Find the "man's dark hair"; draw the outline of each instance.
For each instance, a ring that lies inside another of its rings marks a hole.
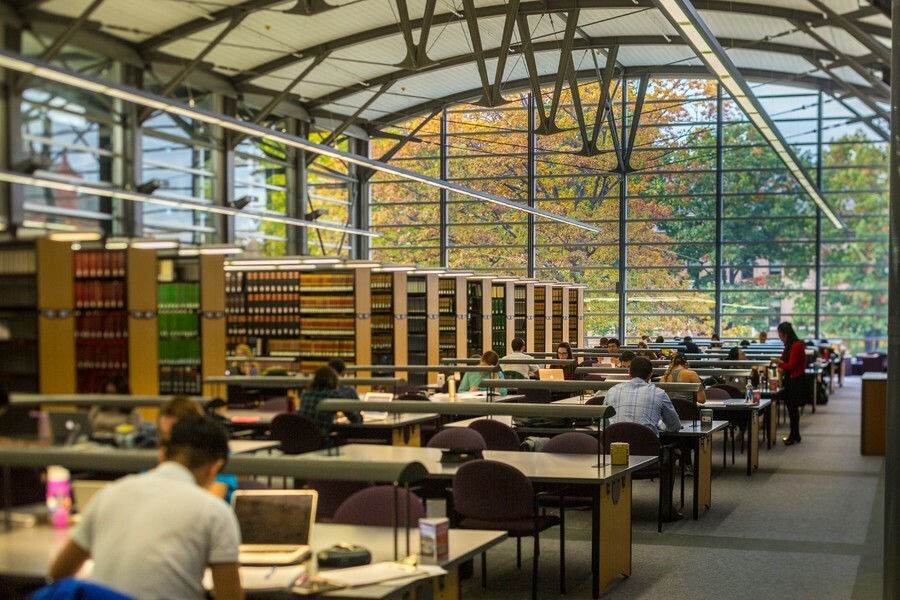
[[[617,346],[621,346],[621,343],[619,339],[615,338],[611,338],[607,340],[607,345],[611,344],[615,344]]]
[[[526,345],[524,341],[521,338],[517,337],[511,341],[511,349],[515,352],[521,352],[525,349]]]
[[[632,361],[629,370],[629,375],[633,378],[639,378],[647,381],[653,370],[652,364],[649,358],[641,356],[636,356]]]
[[[682,341],[685,343],[689,343],[692,342],[692,337],[690,336],[685,336]]]
[[[750,342],[747,340],[742,340],[739,345],[745,348],[750,346]]]
[[[331,367],[338,375],[343,375],[346,368],[344,361],[338,358],[335,358],[328,361],[327,366]]]
[[[633,361],[636,357],[635,352],[628,350],[621,352],[618,358],[620,362],[628,362]]]
[[[191,470],[205,466],[218,460],[227,460],[229,452],[227,432],[223,425],[207,417],[194,415],[190,415],[183,418],[174,424],[165,447],[165,459],[172,459],[177,458],[182,459],[186,467]]]
[[[496,352],[489,350],[481,355],[480,359],[484,364],[489,365],[495,366],[499,364],[499,357]]]

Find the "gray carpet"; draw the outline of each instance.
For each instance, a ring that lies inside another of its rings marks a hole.
[[[859,456],[859,378],[848,378],[828,402],[801,417],[802,444],[786,447],[779,443],[788,426],[780,425],[778,446],[760,451],[760,468],[751,478],[746,475],[744,458],[738,453],[735,464],[722,468],[722,439],[718,435],[713,457],[713,506],[696,521],[686,520],[665,526],[662,535],[656,532],[656,482],[635,481],[633,509],[633,577],[612,583],[602,597],[613,599],[656,598],[678,599],[725,598],[875,599],[881,597],[883,520],[883,458]],[[465,600],[487,598],[525,598],[530,596],[531,540],[523,544],[523,569],[515,568],[515,541],[510,539],[488,553],[488,588],[482,589],[477,560],[474,577],[463,583],[462,595]],[[590,598],[590,513],[570,510],[567,514],[567,598]],[[559,597],[558,531],[552,530],[542,537],[539,598]],[[684,512],[688,515],[692,495],[687,485]]]

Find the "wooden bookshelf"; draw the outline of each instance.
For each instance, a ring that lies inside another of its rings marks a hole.
[[[517,282],[512,284],[513,292],[513,299],[512,310],[509,314],[513,316],[512,323],[512,327],[513,337],[518,337],[525,341],[527,350],[528,338],[528,328],[527,326],[529,313],[527,307],[528,284],[524,282]]]
[[[426,282],[426,344],[427,348],[425,365],[440,365],[441,351],[440,343],[442,335],[441,330],[440,293],[441,278],[436,274],[429,274],[425,276]],[[437,372],[427,373],[427,384],[437,383]],[[451,322],[455,322],[455,316]]]
[[[333,358],[338,358],[351,365],[356,361],[358,344],[355,340],[357,333],[357,311],[355,299],[358,289],[354,270],[318,269],[313,271],[299,273],[300,315],[299,339],[286,340],[285,347],[295,348],[300,361],[300,371],[308,373],[313,372]],[[376,351],[376,337],[372,334],[371,339],[373,357]],[[371,314],[374,329],[374,303],[366,314]]]
[[[507,336],[506,334],[508,329],[506,315],[507,317],[507,284],[504,282],[492,282],[491,289],[491,348],[500,356],[506,355],[508,345]]]
[[[156,278],[157,268],[156,253],[152,250],[130,248],[121,250],[89,249],[74,252],[75,310],[77,393],[100,393],[108,377],[119,374],[127,378],[132,394],[155,395],[159,394],[157,295]]]
[[[49,393],[73,393],[76,386],[74,296],[71,244],[45,239],[29,241],[9,241],[0,245],[0,343],[0,382],[10,391]]]
[[[585,343],[584,334],[584,288],[580,286],[570,286],[568,289],[568,318],[569,342],[575,347],[583,347]]]
[[[560,284],[553,284],[549,289],[552,300],[551,309],[552,319],[551,324],[552,338],[552,343],[554,350],[561,342],[566,341],[567,332],[566,329],[567,325],[565,317],[568,309],[568,303],[564,300],[565,292],[564,286]]]
[[[549,311],[550,299],[550,286],[544,283],[537,283],[533,285],[534,293],[534,305],[533,309],[534,321],[534,343],[532,351],[539,352],[553,352],[551,334],[549,333],[552,317]]]
[[[224,257],[219,255],[200,255],[192,257],[172,257],[160,259],[158,272],[160,393],[216,396],[225,397],[226,391],[223,386],[205,386],[201,383],[209,377],[224,376],[226,347],[225,334],[225,290]]]
[[[372,365],[404,365],[409,364],[408,350],[409,346],[408,331],[408,277],[406,271],[388,272],[371,272],[371,289],[372,315],[371,320],[372,342]],[[397,377],[406,377],[401,372]]]
[[[429,355],[429,321],[434,319],[429,319],[429,275],[419,274],[410,274],[407,278],[407,317],[408,339],[408,365],[428,365]],[[413,385],[423,385],[428,383],[427,373],[421,373],[413,372],[408,374],[408,382]],[[437,343],[439,332],[431,338]]]
[[[467,358],[468,322],[467,280],[463,277],[441,276],[439,280],[439,358]]]
[[[535,312],[535,284],[532,282],[523,283],[525,290],[525,313],[526,317],[525,324],[525,330],[526,352],[544,351],[535,347],[535,325],[536,321]]]
[[[467,356],[481,355],[493,346],[492,331],[492,286],[490,278],[473,278],[467,280],[466,296],[468,311],[467,343],[466,348]]]

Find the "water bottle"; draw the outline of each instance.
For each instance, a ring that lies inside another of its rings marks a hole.
[[[449,402],[456,402],[456,380],[453,376],[448,381],[448,398]]]
[[[745,400],[748,404],[753,402],[753,388],[752,384],[748,379],[745,390]]]
[[[49,519],[54,528],[67,528],[69,523],[69,515],[71,506],[70,483],[70,471],[60,466],[49,466],[47,470],[47,483],[46,500],[48,509]]]

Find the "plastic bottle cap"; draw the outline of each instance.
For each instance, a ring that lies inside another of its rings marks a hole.
[[[47,481],[53,481],[70,480],[70,471],[62,466],[53,465],[47,467]]]

